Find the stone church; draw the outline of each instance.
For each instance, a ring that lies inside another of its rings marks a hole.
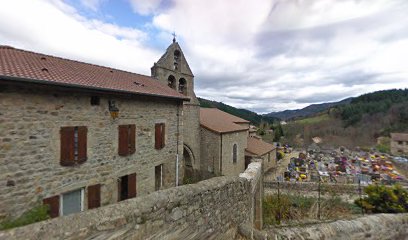
[[[201,109],[194,92],[194,76],[180,47],[175,38],[164,54],[151,68],[151,76],[147,76],[18,49],[8,46],[0,46],[0,220],[18,215],[41,204],[49,205],[51,218],[95,208],[131,198],[148,194],[155,191],[180,185],[188,178],[205,178],[222,175],[237,175],[245,170],[245,161],[257,155],[247,149],[258,149],[250,146],[259,142],[248,138],[249,122],[216,109]],[[274,146],[264,143],[259,153],[265,156],[274,151]]]

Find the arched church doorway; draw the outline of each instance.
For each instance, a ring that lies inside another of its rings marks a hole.
[[[184,177],[185,181],[183,182],[190,183],[195,182],[194,175],[193,163],[194,161],[194,156],[191,150],[188,146],[184,144],[183,149],[184,168]]]

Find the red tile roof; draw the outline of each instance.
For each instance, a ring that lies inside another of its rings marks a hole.
[[[267,143],[262,140],[255,137],[248,137],[247,142],[247,146],[246,151],[247,151],[258,156],[261,156],[275,149],[276,148],[274,145]]]
[[[0,46],[0,79],[12,81],[23,81],[82,88],[124,93],[130,94],[147,95],[170,98],[183,99],[187,100],[187,97],[168,87],[152,77],[101,66],[61,58],[27,51],[7,46]]]
[[[236,123],[250,123],[245,120],[227,113],[215,108],[200,108],[200,122],[201,126],[217,133],[225,133],[241,131],[248,131],[248,126],[243,126]]]
[[[394,141],[408,141],[408,133],[391,133],[391,139]]]

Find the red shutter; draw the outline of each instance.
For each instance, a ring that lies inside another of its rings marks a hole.
[[[155,149],[161,149],[162,145],[161,140],[162,140],[161,135],[161,124],[155,124]]]
[[[128,143],[128,138],[129,140],[128,133],[128,125],[120,125],[119,128],[119,136],[118,149],[118,153],[120,156],[124,156],[128,155],[129,150]]]
[[[43,204],[49,206],[49,210],[48,212],[51,218],[54,218],[59,216],[59,208],[60,208],[59,203],[60,197],[58,195],[43,199]]]
[[[164,148],[165,144],[165,125],[163,122],[161,125],[161,148]]]
[[[128,175],[128,198],[132,198],[136,197],[136,173]]]
[[[100,207],[101,203],[101,185],[99,184],[95,184],[97,185],[88,186],[88,209],[92,209],[95,208]]]
[[[129,128],[129,154],[131,154],[135,153],[136,134],[136,129],[135,125],[130,125]]]
[[[79,127],[78,128],[78,163],[82,163],[86,161],[87,159],[87,127],[83,126]]]
[[[61,138],[60,145],[60,153],[61,157],[60,160],[60,164],[63,166],[70,166],[74,164],[74,127],[62,127],[60,131]]]

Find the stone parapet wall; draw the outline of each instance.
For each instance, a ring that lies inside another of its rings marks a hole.
[[[329,239],[335,240],[350,239],[386,240],[404,240],[408,238],[408,214],[378,214],[351,220],[341,220],[329,223],[323,223],[300,227],[292,227],[276,228],[265,231],[267,235],[266,239],[285,239],[302,240],[306,239],[310,240]]]
[[[262,164],[257,162],[250,164],[247,171],[239,177],[217,177],[194,184],[167,189],[155,192],[148,195],[127,200],[122,202],[83,212],[41,222],[22,227],[0,232],[0,240],[27,239],[166,239],[234,239],[237,234],[239,225],[243,223],[253,226],[257,216],[256,207],[263,207],[259,203],[262,199],[262,174]]]
[[[249,214],[251,202],[250,182],[243,178],[235,177],[218,177],[195,184],[178,187],[156,192],[143,197],[132,199],[93,210],[66,216],[6,231],[0,232],[0,239],[125,239],[207,239],[215,236],[219,236],[225,239],[234,239],[239,224],[249,221]]]

